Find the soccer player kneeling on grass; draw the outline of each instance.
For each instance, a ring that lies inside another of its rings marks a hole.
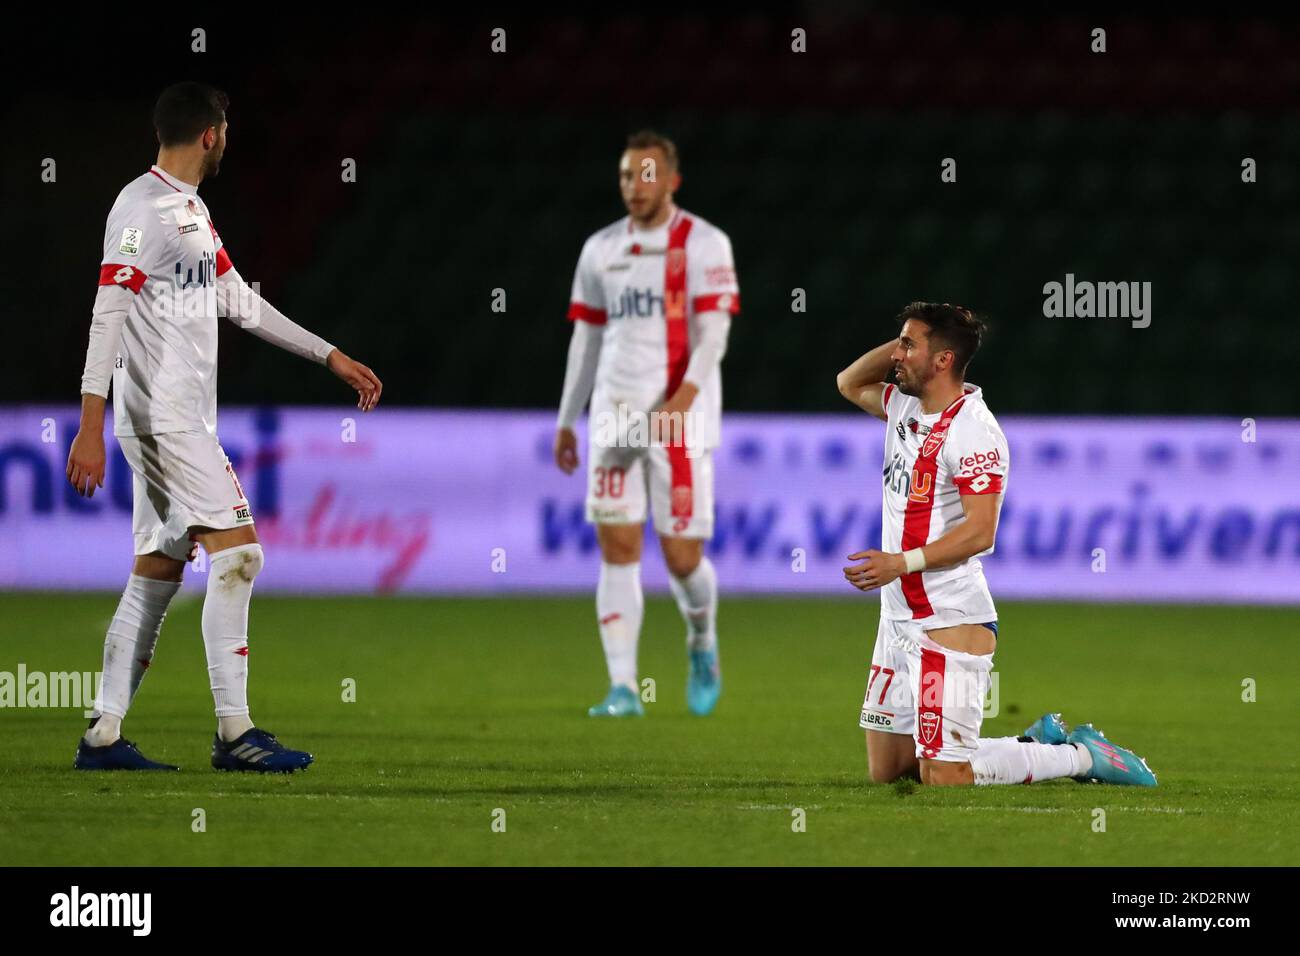
[[[109,214],[83,380],[81,425],[68,455],[67,478],[83,497],[103,486],[106,457],[102,424],[111,375],[114,399],[114,432],[133,473],[134,567],[106,635],[101,690],[91,724],[79,744],[74,767],[85,770],[176,770],[174,766],[149,760],[120,732],[122,721],[152,659],[165,614],[198,541],[211,558],[201,627],[218,723],[210,760],[215,769],[284,772],[307,767],[313,755],[287,748],[250,720],[247,698],[248,611],[253,585],[264,561],[249,503],[216,434],[216,376],[219,315],[277,346],[324,365],[360,393],[358,405],[367,412],[378,402],[382,386],[373,372],[278,312],[249,287],[235,270],[197,190],[200,182],[217,174],[226,143],[226,94],[198,83],[180,83],[162,92],[153,116],[160,146],[156,165],[123,188]]]
[[[837,376],[838,389],[847,400],[887,423],[883,475],[883,546],[850,555],[844,577],[862,591],[881,589],[881,613],[860,724],[865,729],[870,775],[878,783],[909,776],[934,785],[1024,783],[1062,777],[1153,787],[1157,780],[1140,756],[1109,741],[1088,723],[1069,731],[1058,714],[1045,714],[1020,737],[983,738],[979,736],[998,632],[996,612],[978,556],[992,552],[1010,465],[1007,442],[979,387],[964,381],[965,372],[981,341],[984,324],[968,310],[954,305],[916,302],[902,311],[900,336],[863,355]]]

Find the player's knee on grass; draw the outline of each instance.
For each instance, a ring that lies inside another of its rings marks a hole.
[[[907,776],[906,770],[896,764],[888,761],[872,760],[868,754],[868,774],[872,783],[881,784],[890,783]]]
[[[695,539],[660,537],[661,546],[668,570],[674,577],[684,578],[692,574],[699,565],[703,556],[703,539]]]
[[[890,783],[900,779],[919,779],[918,766],[911,737],[889,734],[866,730],[868,775],[872,783]]]
[[[929,760],[921,760],[920,765],[921,780],[923,784],[931,786],[957,786],[972,785],[974,781],[974,772],[969,762],[953,762]]]

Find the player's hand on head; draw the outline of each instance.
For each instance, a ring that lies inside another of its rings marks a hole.
[[[348,356],[337,348],[328,356],[327,365],[334,374],[358,391],[358,407],[364,412],[370,411],[378,404],[382,390],[382,383],[370,368]]]
[[[79,431],[71,446],[66,471],[67,478],[82,497],[93,497],[95,488],[103,486],[106,461],[106,454],[102,434],[95,434]]]
[[[571,474],[577,467],[579,463],[576,436],[571,428],[561,428],[557,430],[554,446],[554,456],[557,466],[566,474]]]

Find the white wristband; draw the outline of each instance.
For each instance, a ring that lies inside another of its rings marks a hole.
[[[926,567],[926,560],[922,548],[919,547],[903,552],[907,573],[914,573],[919,571],[923,571]]]

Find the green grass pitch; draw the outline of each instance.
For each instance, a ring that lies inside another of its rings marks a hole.
[[[125,729],[149,757],[181,764],[181,774],[76,773],[70,763],[84,720],[76,709],[0,709],[0,860],[12,865],[405,865],[626,864],[1293,865],[1300,860],[1300,751],[1290,742],[1300,684],[1300,610],[1005,603],[1001,609],[999,716],[985,722],[985,735],[1017,733],[1042,711],[1061,710],[1072,724],[1088,720],[1147,757],[1162,782],[1154,791],[1056,781],[1028,786],[939,789],[869,784],[857,721],[878,610],[878,600],[724,599],[720,620],[724,693],[716,714],[701,720],[686,712],[684,628],[669,598],[649,598],[641,649],[642,676],[656,679],[657,698],[640,721],[595,721],[584,712],[606,689],[591,599],[289,599],[262,595],[252,608],[251,694],[254,718],[290,745],[313,750],[318,763],[294,777],[218,774],[207,765],[213,728],[196,597],[178,600],[166,621],[158,653]],[[98,670],[103,631],[116,603],[114,595],[0,595],[0,672]],[[342,701],[345,677],[356,681],[356,702]],[[1242,701],[1245,678],[1256,681],[1256,702]],[[206,832],[192,831],[195,808],[205,811]],[[1105,832],[1094,831],[1095,808],[1105,810]],[[806,830],[795,833],[793,809],[805,813]],[[504,810],[504,833],[492,828],[496,809]]]

